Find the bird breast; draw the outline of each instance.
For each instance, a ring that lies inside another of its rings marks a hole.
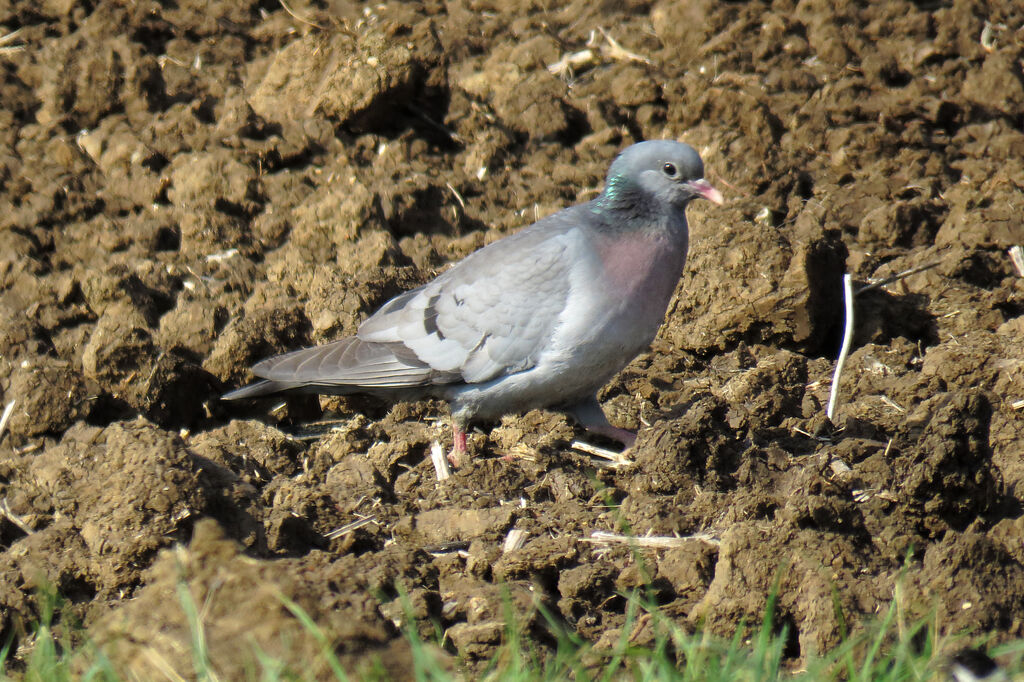
[[[678,282],[686,257],[686,243],[665,234],[633,236],[629,239],[595,239],[587,256],[580,259],[581,267],[576,270],[556,347],[588,355],[596,364],[619,365],[614,371],[618,370],[649,345],[663,321],[669,302]]]
[[[628,317],[634,314],[639,316],[654,315],[655,330],[660,325],[685,263],[687,248],[685,233],[680,240],[664,233],[634,235],[624,239],[599,240],[596,244],[599,271],[594,283],[605,290],[603,294],[610,300],[620,302],[624,308],[624,314]]]

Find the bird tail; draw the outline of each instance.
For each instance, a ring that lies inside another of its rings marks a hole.
[[[221,396],[221,400],[230,401],[258,397],[286,390],[288,386],[279,382],[268,380],[263,380],[229,392]]]
[[[407,351],[399,355],[400,349],[397,345],[362,341],[356,337],[348,337],[325,345],[299,350],[264,360],[253,367],[253,373],[262,380],[223,395],[221,400],[234,400],[256,397],[283,391],[295,391],[308,393],[339,394],[408,389],[436,383],[439,373]]]

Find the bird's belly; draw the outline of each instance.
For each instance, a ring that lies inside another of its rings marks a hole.
[[[637,298],[633,295],[616,299],[610,306],[608,297],[595,296],[575,302],[575,317],[567,322],[531,368],[484,383],[458,387],[448,396],[456,412],[460,411],[468,417],[494,419],[506,414],[548,407],[569,407],[591,397],[634,358],[647,349],[661,325],[677,278],[670,282],[641,282],[649,288],[643,292],[642,303],[629,303]]]
[[[593,395],[617,370],[607,371],[608,365],[586,362],[582,364],[575,363],[571,366],[538,365],[528,370],[480,384],[463,385],[452,390],[445,396],[451,401],[453,412],[470,418],[496,419],[507,414],[526,412],[531,409],[553,407],[566,407],[576,404]]]

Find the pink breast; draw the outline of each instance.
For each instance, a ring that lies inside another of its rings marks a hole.
[[[598,246],[598,252],[604,267],[606,284],[625,295],[640,288],[648,291],[652,295],[660,295],[667,284],[670,295],[678,279],[685,253],[681,253],[670,241],[663,238],[624,239],[610,240]]]

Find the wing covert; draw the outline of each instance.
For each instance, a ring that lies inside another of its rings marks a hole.
[[[440,373],[458,373],[466,383],[479,383],[532,367],[553,336],[569,298],[574,232],[562,221],[552,220],[557,214],[519,233],[477,251],[426,285],[393,299],[359,328],[358,337],[366,341],[401,345],[413,353],[416,359]]]

